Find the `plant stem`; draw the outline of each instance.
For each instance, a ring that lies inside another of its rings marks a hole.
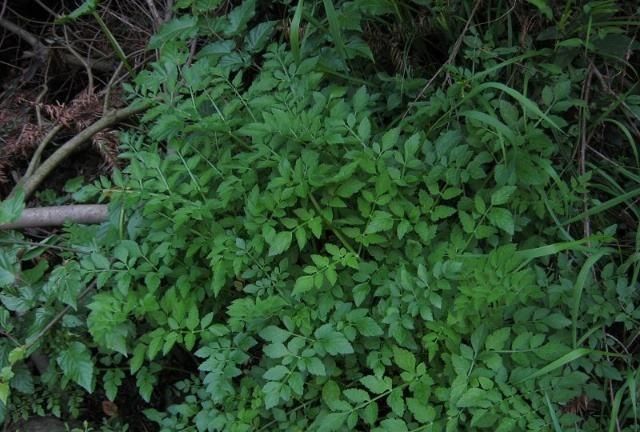
[[[316,210],[321,216],[325,221],[328,226],[348,251],[357,256],[359,255],[338,229],[334,227],[332,223],[323,215],[321,208],[314,196],[310,192],[309,197],[313,205]]]

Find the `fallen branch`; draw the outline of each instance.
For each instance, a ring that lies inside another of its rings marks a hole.
[[[111,111],[69,140],[59,148],[46,160],[27,178],[20,182],[13,190],[11,194],[13,196],[19,187],[23,188],[25,199],[29,197],[46,177],[65,159],[72,153],[79,148],[79,146],[89,139],[96,133],[132,115],[148,109],[149,103],[141,103],[128,106],[122,109]]]
[[[103,222],[108,219],[108,212],[107,205],[96,204],[92,205],[74,205],[45,207],[25,209],[19,219],[10,223],[0,225],[0,230],[60,226],[67,222],[86,224],[95,224]]]

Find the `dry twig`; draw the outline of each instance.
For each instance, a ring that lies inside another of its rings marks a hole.
[[[27,199],[48,175],[55,168],[81,145],[88,140],[95,134],[103,129],[113,125],[130,116],[136,114],[145,110],[149,106],[148,102],[129,106],[122,109],[111,111],[79,133],[72,138],[55,151],[42,165],[35,170],[32,175],[20,182],[12,192],[12,196],[20,186],[22,188]]]

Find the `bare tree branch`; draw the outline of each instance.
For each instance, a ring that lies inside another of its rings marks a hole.
[[[17,229],[40,227],[44,227],[61,226],[68,222],[84,224],[94,224],[104,222],[108,216],[108,212],[107,205],[96,204],[94,205],[75,205],[32,208],[23,210],[22,214],[18,220],[7,224],[0,225],[0,230]]]

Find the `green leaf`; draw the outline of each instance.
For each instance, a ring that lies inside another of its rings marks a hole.
[[[259,24],[251,30],[249,32],[245,37],[245,49],[250,52],[257,52],[262,50],[270,40],[274,30],[276,22],[274,21],[266,21]]]
[[[331,410],[335,403],[335,402],[340,400],[340,388],[336,382],[332,380],[328,380],[324,385],[322,389],[322,399],[327,405]]]
[[[340,413],[330,413],[322,418],[319,424],[318,432],[332,432],[340,430],[347,417],[348,413],[338,412]]]
[[[456,209],[452,207],[443,205],[440,205],[435,208],[431,214],[431,220],[435,222],[436,221],[447,218],[451,216],[456,213]]]
[[[514,233],[514,223],[512,214],[507,209],[501,208],[492,208],[489,212],[488,217],[492,225],[496,226],[511,235],[515,234]]]
[[[565,328],[571,325],[572,321],[567,318],[561,313],[553,313],[543,318],[542,322],[554,329],[558,329]]]
[[[417,421],[421,423],[428,423],[434,421],[436,416],[436,412],[434,408],[426,405],[418,399],[412,398],[408,398],[406,402],[407,403],[407,407]]]
[[[0,402],[1,402],[5,405],[6,405],[9,397],[10,391],[10,387],[8,382],[0,381]]]
[[[337,195],[344,198],[347,198],[351,196],[356,193],[365,186],[365,183],[355,178],[351,178],[342,183],[336,192]]]
[[[381,394],[391,389],[391,387],[386,381],[382,379],[372,375],[361,377],[360,381],[368,390],[376,394]]]
[[[266,327],[258,333],[261,337],[267,341],[274,343],[282,343],[286,341],[291,335],[290,333],[286,331],[275,326],[271,325]]]
[[[369,337],[379,336],[383,334],[382,328],[378,325],[376,321],[370,317],[364,317],[354,322],[354,323],[359,332],[364,336]]]
[[[149,48],[154,49],[162,48],[165,44],[172,41],[189,39],[194,37],[197,31],[197,19],[193,16],[186,15],[179,18],[175,18],[163,25],[158,32],[158,33],[151,37],[149,44]]]
[[[391,214],[387,212],[383,211],[375,211],[372,216],[371,220],[366,228],[365,233],[370,234],[390,230],[393,226],[393,218]]]
[[[245,29],[247,24],[255,13],[256,0],[244,0],[241,5],[235,8],[227,14],[229,25],[225,28],[224,33],[227,36],[234,36],[239,34]]]
[[[456,405],[458,408],[487,407],[491,406],[492,402],[487,398],[487,391],[479,388],[471,388],[466,391],[463,394],[457,402]]]
[[[405,410],[405,405],[403,395],[401,389],[394,389],[389,395],[386,400],[387,404],[391,409],[393,413],[399,417],[403,417]]]
[[[120,369],[108,369],[105,373],[103,379],[105,392],[108,400],[114,401],[117,395],[118,389],[122,383],[125,376],[124,372]]]
[[[314,332],[314,336],[316,337],[319,344],[325,351],[331,355],[346,354],[352,354],[354,351],[352,345],[344,335],[337,331],[333,330],[333,326],[330,324],[325,324],[319,328]]]
[[[288,231],[284,231],[286,232],[281,232],[277,234],[271,243],[269,250],[269,256],[272,256],[280,254],[287,250],[290,246],[292,241],[292,232]]]
[[[16,280],[16,273],[19,271],[15,256],[11,256],[7,252],[0,250],[0,287],[4,287],[13,284]]]
[[[352,402],[358,404],[362,403],[370,399],[369,395],[365,390],[358,389],[352,388],[354,389],[347,389],[343,391],[344,396]]]
[[[506,204],[509,200],[512,195],[517,189],[515,186],[503,186],[495,191],[491,196],[491,204],[495,206]]]
[[[65,376],[78,384],[89,392],[92,392],[92,384],[94,371],[90,353],[84,344],[77,342],[73,342],[68,348],[60,352],[57,358],[57,362]]]
[[[299,295],[304,293],[314,288],[314,275],[306,275],[298,278],[295,283],[292,294]]]
[[[491,351],[499,351],[504,349],[508,340],[510,336],[511,330],[508,326],[495,331],[488,336],[487,337],[485,343],[486,348]]]
[[[414,354],[409,351],[399,347],[395,346],[393,348],[394,357],[394,361],[399,367],[405,371],[410,372],[415,372],[416,360]]]
[[[278,381],[285,377],[289,372],[287,368],[281,365],[278,365],[273,367],[268,370],[263,374],[263,378],[272,381]]]
[[[533,5],[538,8],[538,9],[546,18],[551,19],[553,18],[553,14],[552,9],[550,5],[550,1],[548,0],[527,0],[527,2]]]
[[[389,432],[408,432],[408,428],[406,424],[403,420],[399,419],[386,419],[381,422],[381,426],[382,426],[384,431]]]
[[[20,216],[25,206],[24,199],[24,193],[20,187],[15,194],[15,195],[0,202],[0,225],[11,222],[17,220]]]
[[[75,20],[85,15],[95,12],[99,3],[99,0],[85,0],[81,5],[68,14],[60,17],[55,20],[56,24],[64,24]]]
[[[309,373],[320,376],[326,376],[326,370],[324,364],[320,358],[316,357],[312,357],[306,360],[306,366]]]

